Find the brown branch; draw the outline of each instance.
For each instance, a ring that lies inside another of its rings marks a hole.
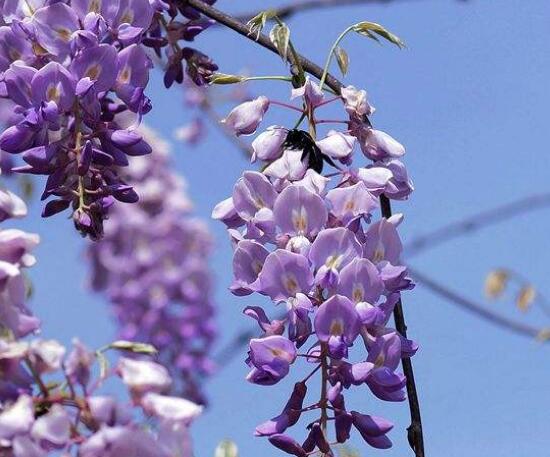
[[[247,25],[231,16],[207,4],[200,0],[181,0],[185,3],[204,14],[204,15],[233,30],[263,47],[278,55],[278,51],[266,34],[261,34],[252,33],[250,29]],[[320,79],[323,73],[323,69],[319,66],[303,56],[298,55],[299,63],[304,71]],[[326,83],[334,92],[339,93],[343,84],[336,78],[329,74],[326,79]],[[294,64],[293,57],[290,52],[287,61],[292,65]]]
[[[450,223],[430,232],[412,239],[410,242],[405,244],[405,249],[406,257],[411,257],[418,254],[423,251],[436,247],[457,237],[477,231],[485,227],[497,224],[519,215],[550,206],[550,193],[542,193],[521,198],[513,202],[507,203],[491,209],[477,213],[459,221]]]
[[[484,306],[459,294],[426,275],[409,266],[409,270],[414,279],[420,284],[428,289],[432,292],[442,297],[452,303],[495,325],[511,331],[517,334],[531,338],[538,338],[543,334],[544,330],[505,317],[488,309]]]
[[[412,364],[410,358],[403,358],[402,362],[404,373],[406,377],[407,388],[411,418],[411,424],[408,428],[408,438],[410,446],[414,450],[416,457],[424,457],[424,448],[422,428],[420,409]],[[186,0],[187,4],[211,18],[278,55],[278,51],[267,36],[260,33],[254,37],[249,27],[245,24],[225,13],[199,0]],[[323,69],[319,66],[296,52],[292,52],[288,57],[288,61],[291,66],[296,66],[319,79],[323,77]],[[407,328],[405,323],[401,300],[399,300],[393,312],[397,330],[405,337]],[[326,83],[335,93],[339,94],[343,84],[329,73],[326,77]],[[383,217],[389,218],[392,214],[389,200],[384,196],[380,197]]]

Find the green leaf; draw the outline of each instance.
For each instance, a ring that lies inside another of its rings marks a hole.
[[[290,29],[285,23],[275,24],[271,31],[269,35],[271,41],[275,46],[279,54],[284,61],[288,60],[287,59],[290,39]]]
[[[363,21],[357,24],[353,27],[353,30],[358,33],[379,42],[380,41],[378,37],[381,37],[401,48],[401,49],[406,47],[404,42],[397,36],[389,31],[379,24],[372,22]]]
[[[277,15],[275,10],[266,10],[268,11],[263,11],[259,13],[247,22],[247,26],[249,27],[250,31],[250,35],[256,35],[256,41],[260,35],[268,20],[273,18]]]
[[[347,73],[349,68],[349,57],[347,53],[344,48],[338,46],[335,50],[334,53],[335,56],[339,67],[341,71],[343,76],[346,76]]]
[[[158,352],[155,347],[149,344],[129,341],[123,340],[119,340],[109,344],[108,348],[130,352],[140,354],[154,355]]]
[[[231,84],[240,83],[246,80],[245,76],[236,75],[232,75],[221,73],[215,73],[209,77],[209,84],[213,84],[226,85]]]
[[[216,448],[215,452],[214,457],[238,457],[238,449],[236,445],[233,441],[227,439],[220,442]]]
[[[104,380],[107,376],[107,375],[109,368],[109,362],[107,358],[104,354],[104,353],[100,351],[96,351],[96,357],[97,357],[100,369],[100,379]]]

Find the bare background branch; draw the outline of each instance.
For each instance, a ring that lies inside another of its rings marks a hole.
[[[529,337],[533,339],[542,335],[544,328],[537,328],[505,317],[490,310],[481,304],[467,298],[455,291],[442,284],[409,265],[409,270],[414,279],[420,284],[428,289],[435,294],[458,306],[491,323],[520,335]]]
[[[290,2],[286,5],[271,10],[276,11],[278,17],[282,19],[287,19],[299,13],[304,13],[308,11],[339,7],[354,5],[384,5],[407,1],[416,1],[414,0],[303,0],[299,1]],[[246,13],[238,14],[236,18],[244,22],[259,14],[260,10],[256,10]],[[461,2],[465,2],[469,0],[457,0]]]
[[[486,227],[500,223],[523,214],[544,208],[550,207],[550,192],[547,193],[535,194],[483,211],[446,225],[420,236],[405,244],[405,253],[408,258],[418,254],[423,251],[433,248],[464,235],[472,233]]]

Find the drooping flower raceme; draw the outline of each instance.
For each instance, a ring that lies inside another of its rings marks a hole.
[[[405,400],[405,378],[398,370],[400,359],[414,355],[417,345],[388,326],[388,321],[402,291],[413,287],[405,266],[400,262],[401,244],[397,229],[402,215],[374,221],[381,194],[393,199],[406,199],[413,188],[401,159],[404,148],[386,133],[372,129],[366,116],[374,110],[368,103],[366,93],[351,86],[344,88],[341,97],[326,100],[319,86],[309,79],[304,86],[293,91],[292,97],[301,100],[309,131],[272,126],[255,138],[252,144],[253,159],[264,161],[263,171],[246,171],[234,186],[233,195],[214,208],[213,217],[226,223],[234,247],[232,292],[237,295],[261,294],[286,311],[274,319],[261,306],[248,306],[244,313],[258,322],[262,334],[250,341],[247,363],[251,369],[246,379],[255,384],[272,385],[289,375],[291,368],[301,356],[311,367],[310,373],[295,385],[288,402],[279,415],[257,427],[255,435],[269,437],[270,443],[287,453],[302,457],[316,450],[329,455],[333,444],[347,441],[353,426],[372,447],[387,448],[392,444],[387,435],[393,425],[383,418],[350,409],[345,402],[345,392],[353,386],[367,386],[377,398],[387,401]],[[254,134],[271,103],[265,96],[234,108],[225,123],[238,135]],[[343,130],[331,130],[323,137],[317,137],[319,128],[328,122],[317,117],[321,107],[336,100],[343,101],[349,119],[337,122],[348,126]],[[285,433],[303,415],[315,414],[304,440],[299,442]],[[316,373],[321,379],[321,397],[310,405],[305,404],[308,382]],[[357,167],[356,144],[373,163]],[[333,167],[327,175],[322,173],[327,165]]]
[[[88,255],[92,269],[92,288],[105,292],[112,304],[115,317],[119,326],[119,337],[128,340],[150,343],[158,349],[158,357],[169,370],[174,380],[172,391],[196,402],[205,403],[200,382],[214,370],[209,354],[216,332],[210,287],[211,279],[208,258],[211,247],[211,237],[205,224],[193,216],[182,179],[172,172],[168,145],[143,125],[140,132],[153,147],[153,153],[145,158],[133,158],[123,174],[124,179],[140,193],[140,201],[133,205],[119,205],[113,209],[105,226],[105,235],[102,240],[89,246]]]
[[[114,115],[122,111],[134,112],[137,120],[151,109],[150,101],[144,94],[151,62],[140,43],[153,18],[154,10],[147,0],[98,2],[85,1],[56,2],[39,0],[34,2],[18,1],[3,2],[2,17],[7,25],[1,27],[0,68],[2,75],[0,94],[13,102],[18,119],[0,135],[0,148],[9,153],[21,153],[26,164],[18,172],[47,175],[48,179],[42,198],[55,197],[45,205],[43,215],[47,217],[72,206],[74,223],[81,233],[97,240],[102,234],[102,223],[114,199],[124,202],[136,202],[138,194],[114,172],[114,167],[127,165],[127,156],[144,155],[150,153],[150,147],[133,128],[123,129],[114,121]]]
[[[184,60],[187,74],[197,85],[202,85],[217,67],[209,58],[194,48],[180,46],[180,41],[191,41],[213,22],[202,18],[198,12],[175,1],[153,0],[11,0],[0,3],[0,72],[0,97],[11,101],[14,106],[9,124],[0,136],[0,150],[8,153],[21,154],[27,165],[16,168],[18,172],[49,176],[41,199],[54,198],[45,205],[43,216],[48,217],[71,207],[74,224],[82,234],[94,239],[102,238],[103,222],[115,200],[134,204],[138,199],[136,192],[121,178],[115,169],[128,165],[128,157],[150,154],[151,148],[135,130],[142,116],[151,110],[151,102],[144,93],[152,63],[146,51],[149,47],[168,60],[165,76],[165,86],[184,81]],[[135,113],[135,125],[123,129],[115,120],[115,115],[122,112]]]
[[[38,242],[38,236],[15,229],[1,229],[0,235],[0,455],[8,457],[44,457],[50,455],[89,457],[115,457],[137,455],[144,457],[191,457],[192,452],[188,429],[192,420],[201,413],[202,407],[185,399],[166,395],[173,381],[165,367],[150,360],[121,357],[112,369],[108,367],[105,352],[109,349],[142,354],[154,352],[152,346],[125,341],[118,341],[97,351],[91,351],[76,339],[70,352],[59,342],[49,339],[38,339],[33,337],[40,324],[25,305],[26,291],[22,271],[36,262],[31,252]],[[12,217],[23,217],[26,212],[25,204],[11,192],[0,190],[0,211],[3,220]],[[110,377],[119,377],[128,390],[128,399],[118,399],[101,393],[101,385]]]

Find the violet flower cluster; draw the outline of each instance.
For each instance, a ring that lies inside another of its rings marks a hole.
[[[117,0],[106,2],[90,0],[55,1],[49,0],[5,1],[0,12],[6,25],[0,28],[0,70],[1,74],[0,95],[14,102],[18,120],[0,135],[0,148],[9,153],[21,153],[26,165],[16,171],[49,176],[41,199],[54,198],[45,205],[43,216],[48,217],[71,206],[76,229],[95,240],[102,235],[102,223],[115,199],[124,202],[135,202],[138,198],[134,190],[119,177],[114,167],[128,165],[127,156],[146,155],[152,149],[133,128],[123,129],[114,120],[114,115],[125,110],[136,114],[136,121],[151,109],[151,103],[144,93],[152,64],[140,42],[150,25],[155,11],[148,0]]]
[[[394,425],[384,418],[348,408],[345,399],[346,390],[365,385],[379,400],[404,401],[406,380],[399,368],[400,358],[413,356],[418,346],[387,325],[402,291],[414,287],[400,258],[402,246],[397,230],[403,215],[373,220],[373,213],[379,209],[379,196],[402,200],[408,197],[413,188],[401,158],[405,151],[403,146],[386,133],[372,128],[367,116],[373,113],[365,91],[349,86],[342,89],[341,97],[327,98],[319,86],[308,78],[304,86],[292,91],[292,98],[301,101],[300,106],[288,105],[262,96],[234,108],[223,122],[238,135],[249,135],[255,132],[270,106],[285,106],[298,113],[297,127],[304,120],[308,121],[308,131],[272,126],[256,137],[252,143],[253,159],[264,161],[262,171],[245,171],[234,187],[232,196],[218,204],[212,216],[226,224],[234,248],[232,293],[241,296],[257,293],[269,297],[279,310],[273,320],[261,306],[249,306],[243,312],[258,322],[262,335],[250,341],[247,363],[251,369],[246,379],[254,384],[273,385],[289,375],[291,367],[301,357],[310,368],[308,376],[296,383],[288,401],[278,416],[258,426],[255,435],[267,437],[273,445],[287,453],[301,457],[318,452],[331,456],[333,446],[347,441],[353,428],[374,448],[388,448],[392,444],[387,435]],[[347,113],[346,120],[323,120],[318,117],[322,107],[340,99]],[[284,432],[306,415],[316,415],[308,424],[306,437],[299,442]],[[308,383],[316,374],[321,380],[321,396],[310,404],[306,403]],[[373,162],[366,166],[355,166],[354,155],[357,143],[363,154]],[[322,137],[317,137],[320,127],[331,123],[345,125],[344,130],[332,130]],[[331,171],[322,174],[328,165]]]
[[[195,85],[202,86],[207,84],[210,77],[218,68],[211,58],[195,48],[182,44],[186,42],[193,42],[197,36],[216,22],[204,17],[198,11],[186,4],[187,2],[179,0],[149,0],[152,6],[156,8],[158,13],[154,15],[152,24],[143,43],[154,50],[155,54],[160,58],[166,58],[166,62],[164,78],[164,84],[167,89],[175,83],[181,84],[185,79],[186,74]],[[217,0],[204,0],[206,4],[213,5]]]
[[[193,41],[196,36],[212,24],[195,10],[176,0],[7,0],[0,3],[0,98],[11,101],[15,105],[9,125],[0,136],[0,151],[21,155],[26,165],[16,168],[17,172],[49,176],[41,199],[54,198],[45,205],[42,216],[49,217],[71,207],[74,224],[82,234],[95,240],[102,237],[103,222],[115,200],[133,204],[139,199],[137,194],[115,170],[128,164],[128,156],[148,155],[152,149],[135,130],[142,116],[151,110],[151,102],[144,93],[152,63],[146,52],[149,47],[160,57],[166,57],[165,86],[184,81],[184,72],[198,85],[203,85],[217,68],[210,58],[194,48],[179,45],[183,41]],[[122,112],[135,113],[135,125],[123,129],[115,120],[115,115]]]
[[[213,372],[213,364],[209,355],[216,333],[211,292],[211,274],[208,262],[212,241],[207,226],[200,219],[193,217],[182,179],[172,171],[168,145],[142,126],[141,131],[153,147],[153,152],[148,158],[133,158],[122,176],[140,193],[140,201],[133,205],[120,205],[113,209],[105,228],[105,235],[102,240],[89,246],[88,253],[92,269],[92,288],[105,293],[110,300],[119,329],[118,336],[126,340],[145,342],[154,345],[158,351],[158,359],[169,369],[174,381],[172,391],[196,402],[205,403],[201,387],[204,378]]]
[[[15,229],[1,229],[0,234],[0,442],[0,455],[7,457],[44,457],[50,455],[89,457],[115,457],[137,455],[144,457],[191,457],[192,453],[188,429],[192,420],[201,413],[202,407],[182,398],[166,396],[173,381],[165,367],[150,360],[121,357],[112,369],[108,367],[105,353],[109,348],[132,353],[152,353],[153,347],[120,340],[98,351],[91,351],[76,339],[70,352],[56,340],[34,338],[40,324],[25,305],[26,291],[23,271],[35,263],[32,251],[39,241],[38,236]],[[0,189],[0,220],[25,216],[26,204],[11,192]],[[100,392],[107,378],[119,377],[128,390],[128,399],[118,399]]]

